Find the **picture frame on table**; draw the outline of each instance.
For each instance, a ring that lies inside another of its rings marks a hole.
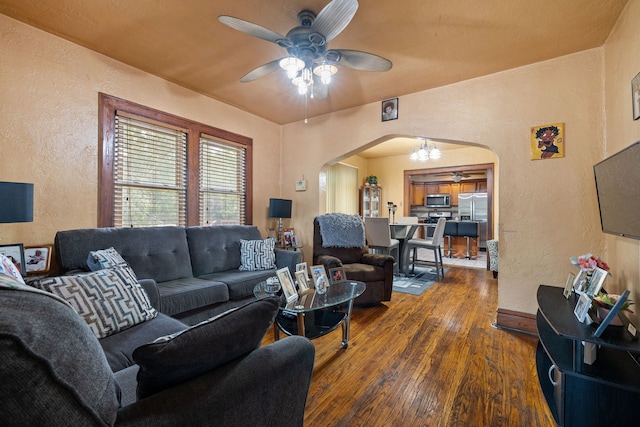
[[[299,271],[304,271],[306,277],[307,283],[309,283],[311,278],[310,277],[308,269],[308,265],[307,262],[301,262],[297,264],[296,265],[296,272]]]
[[[569,273],[568,277],[567,278],[563,292],[564,297],[567,299],[570,297],[573,289],[573,284],[575,279],[575,275],[573,273]]]
[[[633,120],[638,120],[640,117],[640,72],[631,80],[632,98],[632,106]]]
[[[295,232],[294,228],[285,228],[284,227],[283,232],[284,245],[289,247],[290,246],[295,246]]]
[[[604,331],[611,322],[618,314],[622,308],[627,299],[630,292],[629,290],[625,290],[622,295],[621,294],[616,303],[610,310],[608,314],[600,324],[594,333],[594,337],[600,337]]]
[[[27,275],[26,273],[26,269],[24,253],[24,245],[21,243],[14,243],[16,244],[0,245],[0,253],[8,258],[14,265],[18,270],[23,277]]]
[[[26,270],[27,275],[34,275],[48,273],[51,267],[51,257],[53,245],[42,245],[40,246],[30,246],[24,248],[24,254]]]
[[[582,270],[580,270],[578,274],[575,277],[573,284],[573,288],[574,292],[580,294],[584,292],[587,279],[587,272]]]
[[[581,323],[584,322],[591,305],[591,299],[586,293],[582,293],[579,298],[574,309],[574,313],[576,317]]]
[[[597,267],[592,273],[591,277],[585,291],[589,296],[593,297],[598,294],[603,285],[604,282],[608,274],[609,273],[605,270]]]
[[[313,279],[314,286],[318,293],[324,293],[328,287],[329,287],[330,283],[325,270],[324,265],[315,265],[311,267],[311,275]]]
[[[345,271],[343,267],[337,267],[329,270],[330,283],[332,284],[341,283],[346,281],[346,275]]]
[[[284,296],[285,296],[287,303],[296,302],[298,298],[298,294],[292,277],[288,267],[284,267],[276,271],[276,276],[277,276],[282,288]]]
[[[302,295],[311,291],[309,284],[307,280],[307,276],[305,271],[299,270],[294,273],[300,294]]]

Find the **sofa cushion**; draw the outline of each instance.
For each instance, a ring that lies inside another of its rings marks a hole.
[[[162,312],[171,316],[183,313],[211,305],[222,303],[229,301],[229,290],[226,284],[215,280],[203,280],[199,278],[185,278],[171,281],[158,283],[158,289],[162,302]]]
[[[81,317],[68,305],[37,289],[23,285],[27,290],[0,289],[0,299],[2,303],[0,314],[0,375],[1,380],[0,395],[0,424],[35,426],[39,425],[62,426],[114,425],[119,407],[117,386],[98,341]]]
[[[93,251],[90,252],[87,261],[87,265],[91,271],[96,271],[101,269],[128,265],[119,253],[112,247],[103,250]]]
[[[130,267],[115,267],[81,275],[52,277],[44,278],[33,282],[34,286],[54,294],[68,301],[72,306],[85,320],[91,329],[98,338],[103,338],[110,335],[155,317],[158,313],[151,305],[144,289],[138,283],[136,277]]]
[[[240,240],[241,260],[240,271],[254,271],[275,269],[275,239],[271,238],[269,238],[262,240]]]
[[[3,274],[12,277],[24,285],[24,281],[18,269],[10,259],[4,255],[0,253],[0,274]]]
[[[139,366],[137,396],[141,399],[206,372],[248,353],[258,348],[264,336],[273,322],[278,311],[280,300],[276,296],[256,301],[228,311],[175,334],[159,338],[152,343],[140,346],[133,353],[133,358]]]

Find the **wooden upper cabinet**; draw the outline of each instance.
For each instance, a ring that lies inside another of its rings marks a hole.
[[[453,184],[447,183],[439,183],[438,185],[438,189],[437,194],[450,194],[451,192],[451,185]]]
[[[478,191],[477,188],[477,182],[461,182],[460,185],[460,193],[474,193]],[[486,187],[486,181],[485,183],[485,189]]]
[[[423,206],[425,203],[425,196],[427,192],[425,183],[419,182],[413,182],[411,186],[411,205],[416,206]]]
[[[427,183],[425,184],[426,194],[438,194],[438,184],[434,183]]]
[[[451,201],[450,199],[451,206],[458,206],[458,196],[461,191],[460,187],[461,189],[460,184],[456,183],[452,183],[454,184],[450,184],[450,189]]]
[[[487,192],[487,182],[485,181],[479,181],[478,183],[477,181],[476,192]]]

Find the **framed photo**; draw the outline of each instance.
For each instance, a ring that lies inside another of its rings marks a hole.
[[[576,317],[580,322],[584,322],[586,316],[589,310],[591,303],[591,299],[583,292],[578,300],[574,309],[574,313]]]
[[[577,293],[582,293],[584,292],[587,279],[587,275],[586,271],[580,270],[573,283],[573,290]]]
[[[632,102],[633,120],[636,120],[640,118],[640,72],[631,80],[632,96]]]
[[[24,250],[26,270],[28,275],[32,275],[45,273],[50,270],[51,257],[52,249],[52,245],[44,245],[37,247],[26,247]]]
[[[346,275],[345,271],[343,267],[336,267],[338,268],[333,268],[329,270],[330,282],[332,284],[344,282],[346,281]]]
[[[585,291],[588,295],[592,297],[598,294],[608,274],[606,270],[600,268],[596,268],[593,272],[590,280]]]
[[[285,246],[295,246],[295,232],[294,228],[284,228],[283,230],[284,238],[284,242]]]
[[[22,276],[26,276],[26,270],[24,254],[24,247],[22,243],[17,244],[0,245],[0,253],[8,258],[14,265],[18,270]]]
[[[382,101],[382,121],[394,120],[398,118],[398,98],[395,98]]]
[[[310,281],[310,277],[309,275],[307,262],[302,262],[297,264],[296,265],[296,272],[299,271],[304,271],[307,282],[308,284]]]
[[[295,272],[296,281],[298,285],[298,288],[301,294],[303,294],[310,290],[310,288],[307,279],[306,271],[305,271],[300,270]]]
[[[292,278],[288,267],[284,267],[276,271],[276,275],[280,281],[283,292],[288,303],[297,301],[298,295]]]
[[[614,317],[616,317],[627,299],[630,292],[629,290],[625,290],[623,294],[619,298],[615,305],[611,309],[609,313],[605,318],[600,324],[594,333],[594,337],[600,337],[606,328],[610,323]]]
[[[315,265],[311,267],[311,273],[313,278],[313,282],[317,292],[320,293],[324,293],[330,284],[328,279],[326,273],[325,269],[323,265]]]
[[[569,273],[564,289],[563,294],[566,299],[568,299],[572,293],[574,280],[575,280],[575,276],[573,273]]]

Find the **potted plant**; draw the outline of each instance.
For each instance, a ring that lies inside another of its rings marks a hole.
[[[375,176],[371,175],[366,178],[366,183],[367,185],[376,186],[378,185],[377,176]]]

